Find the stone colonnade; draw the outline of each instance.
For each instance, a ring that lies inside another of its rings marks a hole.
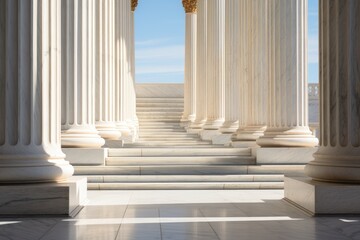
[[[100,148],[105,144],[105,140],[133,140],[137,137],[138,125],[136,115],[136,104],[134,84],[134,12],[137,0],[55,0],[5,0],[0,2],[0,178],[0,182],[37,182],[56,181],[68,178],[74,173],[73,167],[66,161],[61,147],[84,148]]]
[[[308,125],[307,46],[307,20],[308,8],[306,0],[192,0],[184,1],[188,4],[192,3],[197,9],[191,13],[197,16],[197,42],[187,40],[186,44],[197,45],[196,62],[187,63],[187,68],[197,72],[195,79],[186,72],[185,83],[190,82],[196,89],[185,88],[185,113],[189,112],[190,106],[196,106],[195,115],[187,126],[189,132],[202,132],[210,129],[218,130],[218,134],[232,133],[231,145],[236,146],[258,146],[268,148],[313,147],[318,145],[318,140],[312,135]],[[320,110],[321,139],[319,148],[314,156],[315,160],[309,163],[306,168],[306,173],[314,179],[338,182],[359,182],[360,146],[360,95],[359,91],[360,75],[359,69],[360,61],[360,26],[360,3],[356,0],[320,0],[320,89],[321,93]],[[187,49],[194,49],[194,46],[186,46]],[[192,91],[190,97],[188,91]]]

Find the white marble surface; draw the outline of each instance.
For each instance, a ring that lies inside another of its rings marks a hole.
[[[200,136],[202,140],[211,141],[213,137],[222,134],[218,131],[220,130],[202,130],[199,135],[200,135]]]
[[[98,149],[80,148],[63,148],[62,150],[66,155],[66,160],[70,162],[71,164],[76,165],[104,165],[105,163],[105,159],[107,156],[107,150],[109,149],[103,148]]]
[[[257,164],[305,164],[313,160],[313,155],[317,150],[317,148],[314,147],[310,148],[255,148],[257,160]]]
[[[345,184],[333,183],[314,181],[307,177],[299,176],[301,177],[285,177],[285,198],[293,202],[312,214],[360,214],[360,184]]]
[[[0,185],[0,216],[3,215],[71,215],[76,213],[77,209],[86,203],[87,181],[85,177],[72,177],[65,181],[57,183],[18,184],[16,185]]]
[[[241,190],[231,191],[227,190],[217,191],[208,191],[89,191],[89,204],[74,218],[52,218],[0,219],[0,239],[45,240],[90,240],[94,239],[101,240],[151,240],[156,239],[171,240],[188,240],[192,239],[217,240],[256,240],[265,239],[276,240],[280,239],[289,240],[333,240],[360,239],[359,230],[359,217],[350,217],[342,216],[332,217],[312,218],[283,201],[283,191],[277,190],[265,190],[261,191]]]
[[[229,145],[231,143],[231,139],[233,134],[228,134],[222,133],[222,134],[214,136],[213,138],[212,136],[212,143],[215,145]]]

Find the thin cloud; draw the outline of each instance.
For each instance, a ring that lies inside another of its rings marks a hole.
[[[314,34],[310,35],[309,34],[308,43],[308,62],[312,64],[317,64],[319,61],[319,44],[318,35]]]
[[[182,65],[166,65],[160,66],[160,64],[156,65],[157,66],[152,65],[138,66],[136,70],[136,72],[138,75],[149,74],[155,74],[174,73],[181,73],[185,70],[184,69]]]
[[[177,59],[182,60],[184,57],[184,49],[185,49],[183,45],[168,45],[170,46],[166,46],[147,48],[143,48],[137,49],[136,54],[136,59],[139,60],[151,60],[160,59],[164,61],[162,62],[167,62],[168,60],[172,60]]]
[[[168,42],[172,39],[170,38],[161,38],[157,39],[150,39],[142,41],[139,41],[135,42],[136,47],[140,47],[153,46],[160,45]]]

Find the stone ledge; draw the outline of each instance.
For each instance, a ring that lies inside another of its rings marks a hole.
[[[345,184],[315,181],[305,176],[298,176],[294,177],[286,176],[284,182],[285,196],[285,200],[312,215],[350,214],[360,214],[360,184]]]
[[[313,160],[313,155],[317,150],[317,148],[310,148],[300,147],[298,148],[257,148],[256,150],[257,164],[261,165],[268,164],[306,164],[312,160]]]
[[[70,162],[73,165],[105,165],[105,160],[108,154],[108,149],[106,148],[93,149],[89,148],[63,148],[62,150],[66,155],[66,160]]]
[[[230,134],[224,133],[219,134],[221,135],[216,135],[213,137],[212,138],[212,144],[217,145],[228,145],[226,146],[230,145],[232,139],[233,133],[228,133]]]
[[[200,132],[200,136],[202,140],[211,141],[213,137],[214,137],[221,134],[219,131],[220,130],[203,130]]]
[[[82,208],[85,204],[87,200],[87,179],[84,177],[72,177],[67,180],[56,183],[44,183],[22,184],[14,184],[0,185],[0,216],[4,217],[8,216],[11,217],[18,216],[49,215],[75,216]]]

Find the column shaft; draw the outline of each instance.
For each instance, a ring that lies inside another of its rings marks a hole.
[[[224,122],[224,108],[225,104],[224,97],[225,64],[225,0],[208,0],[207,7],[207,83],[207,121],[203,128],[207,130],[216,130],[220,128]]]
[[[360,182],[360,78],[360,30],[359,26],[360,20],[360,2],[356,0],[320,0],[320,125],[321,129],[320,146],[318,152],[314,154],[315,160],[309,163],[306,168],[306,174],[315,179],[319,180],[339,182]]]
[[[317,145],[318,141],[312,134],[308,126],[307,74],[307,0],[275,0],[269,2],[269,15],[271,15],[271,26],[269,26],[269,42],[271,47],[270,54],[270,66],[269,71],[270,80],[268,102],[269,111],[268,126],[264,136],[257,141],[260,146],[267,147],[286,146],[293,147],[312,147]]]
[[[94,41],[95,37],[93,29],[94,27],[93,23],[95,6],[93,0],[67,0],[61,2],[62,6],[62,25],[61,23],[62,33],[62,83],[62,131],[61,142],[63,147],[90,147],[97,148],[102,146],[106,142],[99,136],[95,126],[95,109],[94,100],[95,90],[94,86],[95,82],[94,73],[95,60],[93,52],[94,50]]]
[[[197,30],[197,16],[196,12],[187,12],[186,15],[185,52],[185,70],[184,93],[184,112],[181,121],[187,125],[195,121],[196,115],[196,54],[196,48],[197,40],[196,42]]]
[[[122,134],[122,137],[126,137],[130,134],[130,130],[127,125],[125,117],[126,99],[125,83],[127,74],[127,47],[125,38],[126,36],[127,12],[125,11],[130,11],[130,9],[127,9],[127,0],[115,0],[115,22],[116,30],[115,34],[116,54],[116,61],[115,68],[116,72],[115,85],[115,119],[117,127]]]
[[[114,25],[110,22],[114,20],[112,11],[114,11],[113,0],[106,1],[96,0],[96,78],[96,127],[103,138],[108,139],[119,139],[121,136],[121,132],[116,128],[114,114],[114,106],[115,100],[114,95],[115,91],[114,84],[115,79],[113,66],[115,61],[114,54],[109,52],[112,50],[115,43],[115,38],[113,38]]]
[[[267,1],[259,0],[244,0],[242,3],[243,14],[242,21],[244,25],[241,27],[242,31],[241,34],[246,37],[244,38],[240,49],[243,60],[240,61],[241,81],[240,87],[242,108],[240,110],[242,114],[239,128],[233,138],[233,141],[255,141],[261,136],[262,136],[266,128],[267,102],[267,63],[266,54],[267,48],[266,25],[266,15]]]
[[[237,0],[226,0],[226,19],[225,38],[226,42],[225,47],[226,51],[225,58],[225,122],[220,131],[223,133],[234,133],[238,129],[239,125],[239,115],[240,107],[239,109],[240,98],[239,94],[240,76],[240,70],[239,66],[240,54],[239,49],[240,51],[240,12],[241,8],[240,7],[241,1]]]
[[[17,0],[2,0],[0,4],[0,142],[0,182],[29,182],[54,181],[70,177],[73,173],[73,168],[68,162],[64,160],[65,156],[61,151],[60,136],[60,107],[61,53],[61,2],[49,0],[38,1],[32,0],[23,1]]]
[[[197,21],[197,32],[196,63],[196,108],[195,106],[196,111],[195,115],[196,117],[195,121],[191,124],[191,128],[197,129],[201,129],[205,123],[207,119],[207,65],[207,7],[208,3],[207,0],[198,0]]]

